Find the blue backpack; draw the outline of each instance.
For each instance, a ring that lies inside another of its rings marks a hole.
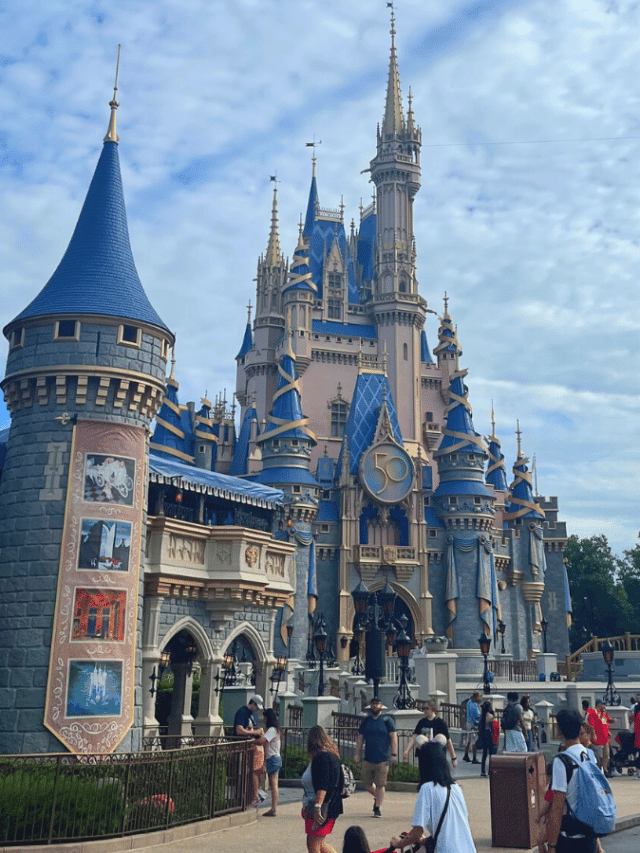
[[[577,787],[577,804],[574,812],[567,803],[567,814],[563,819],[562,829],[569,835],[586,835],[602,837],[612,832],[615,828],[616,808],[608,781],[596,764],[584,752],[580,763],[562,752],[558,757],[565,766],[568,785],[575,770]]]

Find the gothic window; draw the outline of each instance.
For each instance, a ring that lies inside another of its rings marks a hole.
[[[24,327],[17,327],[13,329],[10,335],[10,350],[11,350],[24,346]]]
[[[328,287],[338,289],[342,287],[342,278],[341,274],[335,273],[328,273]]]
[[[408,347],[407,343],[403,343],[403,357],[406,362],[408,359]]]
[[[406,293],[407,291],[407,284],[405,279],[402,279],[399,284],[399,292],[402,293]]]
[[[328,315],[329,319],[341,319],[342,315],[342,304],[340,299],[330,298],[328,300]]]
[[[432,423],[433,421],[433,413],[431,412],[426,412],[425,417],[425,421],[428,423]]]
[[[344,401],[339,399],[331,402],[331,437],[336,438],[340,438],[344,435],[348,411],[348,404]]]
[[[118,343],[126,345],[139,347],[141,343],[141,329],[138,327],[130,325],[122,325],[119,327],[118,338]]]

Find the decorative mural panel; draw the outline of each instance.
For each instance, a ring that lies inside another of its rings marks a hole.
[[[142,428],[99,421],[79,420],[75,426],[68,483],[44,724],[74,753],[111,752],[117,747],[134,721],[134,678],[145,472],[145,433]]]

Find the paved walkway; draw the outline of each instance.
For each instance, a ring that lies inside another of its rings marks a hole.
[[[299,801],[300,792],[284,789],[282,793],[287,800],[296,795],[296,801],[283,803],[278,809],[278,815],[274,819],[260,815],[269,805],[269,798],[253,822],[200,836],[166,843],[152,849],[154,853],[211,853],[217,850],[227,853],[273,853],[305,852],[306,848]],[[388,791],[385,797],[381,819],[372,818],[372,799],[367,792],[358,792],[345,801],[345,813],[338,821],[331,840],[337,851],[341,853],[344,832],[350,825],[358,824],[364,827],[372,850],[386,847],[391,837],[404,829],[410,828],[415,798],[415,792]],[[489,796],[489,780],[476,777],[478,768],[466,765],[461,768],[458,776],[467,804],[473,836],[479,853],[491,850],[500,850],[504,853],[523,853],[515,848],[492,848]],[[629,776],[612,778],[611,783],[618,810],[618,823],[620,827],[640,824],[640,783]],[[603,845],[606,852],[606,840]]]

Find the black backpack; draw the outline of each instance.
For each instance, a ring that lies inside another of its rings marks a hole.
[[[511,730],[515,729],[518,723],[519,717],[514,704],[510,702],[504,708],[501,719],[501,727],[503,731]]]

